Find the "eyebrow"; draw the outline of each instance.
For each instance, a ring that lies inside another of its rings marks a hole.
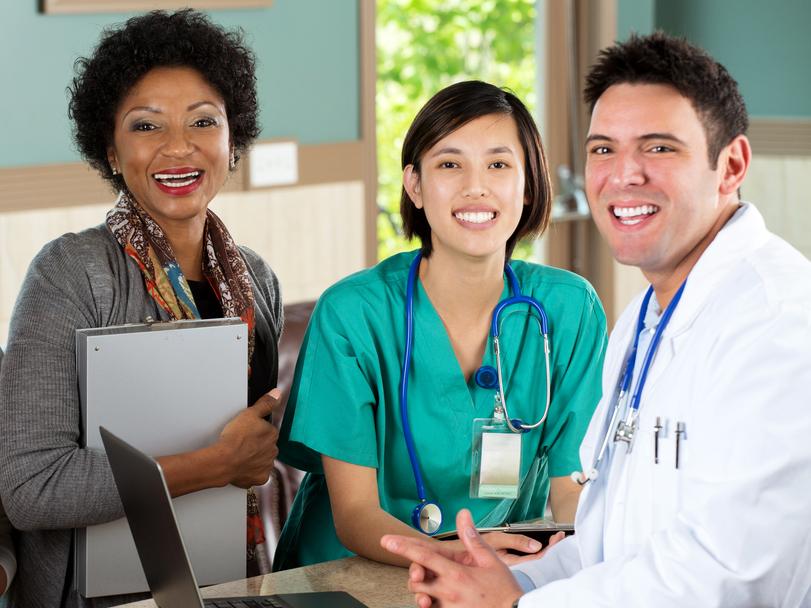
[[[459,155],[463,154],[462,149],[451,147],[446,147],[438,150],[430,156],[434,157],[446,154],[455,154]],[[491,148],[487,149],[486,154],[513,154],[513,150],[507,146],[496,146]]]
[[[638,137],[637,139],[642,141],[657,140],[662,140],[671,141],[683,145],[687,144],[681,139],[670,133],[661,132],[654,132],[652,133],[647,133]],[[608,136],[600,134],[591,134],[586,139],[586,145],[595,141],[605,141],[612,142],[616,140]]]
[[[126,112],[122,119],[131,113],[137,111],[143,111],[156,114],[162,113],[161,109],[150,106],[135,106]],[[211,101],[203,100],[194,103],[187,107],[185,111],[193,111],[204,105],[211,105],[219,110],[218,105]]]

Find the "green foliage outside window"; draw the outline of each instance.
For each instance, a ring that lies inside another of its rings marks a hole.
[[[536,107],[535,78],[535,0],[377,0],[377,145],[379,178],[378,253],[380,259],[417,246],[406,242],[401,235],[399,209],[401,178],[400,154],[404,136],[416,113],[432,95],[444,87],[461,80],[480,79],[511,90],[533,111]],[[530,245],[520,244],[513,257],[528,257]]]

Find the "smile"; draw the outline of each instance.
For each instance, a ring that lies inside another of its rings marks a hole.
[[[613,216],[618,219],[623,225],[634,225],[639,223],[647,217],[655,214],[659,211],[659,207],[654,205],[644,205],[633,207],[612,207]]]
[[[475,224],[482,224],[494,220],[496,216],[496,212],[492,211],[460,211],[453,214],[456,219],[463,222]]]
[[[184,195],[196,190],[202,180],[205,171],[185,168],[181,170],[167,170],[152,174],[158,188],[164,192],[175,195]]]
[[[189,172],[175,174],[169,173],[157,173],[153,175],[153,178],[162,184],[164,184],[170,187],[181,187],[189,185],[192,183],[202,175],[202,171],[193,171]]]

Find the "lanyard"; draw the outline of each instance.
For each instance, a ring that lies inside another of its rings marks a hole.
[[[609,444],[612,430],[625,402],[632,380],[640,335],[644,329],[644,321],[654,288],[650,287],[644,296],[636,327],[636,332],[620,383],[618,396],[612,414],[605,431],[600,449],[590,468],[581,472],[576,471],[570,477],[581,486],[598,478],[600,466]],[[680,300],[686,284],[685,280],[667,307],[648,347],[631,404],[625,419],[618,422],[614,442],[622,441],[626,443],[630,453],[637,422],[637,415],[648,371],[661,339],[662,335]]]
[[[659,346],[663,334],[680,300],[686,284],[686,279],[679,288],[664,312],[647,349],[625,419],[618,424],[614,440],[626,442],[630,451],[636,427],[639,407],[648,372]],[[632,382],[640,335],[644,329],[644,321],[653,292],[652,285],[647,291],[643,299],[636,327],[636,331],[630,354],[625,366],[618,396],[617,411],[621,409],[625,402]]]

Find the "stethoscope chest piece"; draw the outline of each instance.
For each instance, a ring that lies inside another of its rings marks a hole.
[[[412,513],[412,525],[426,535],[435,535],[439,530],[442,523],[442,513],[440,508],[436,503],[425,501],[421,501],[414,509]]]

